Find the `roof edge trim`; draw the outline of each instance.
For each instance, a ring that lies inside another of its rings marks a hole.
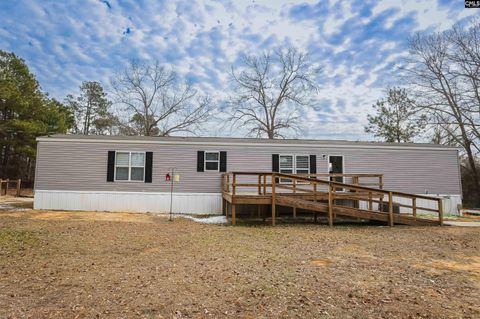
[[[186,145],[239,146],[266,147],[280,147],[284,146],[291,147],[327,148],[353,148],[376,149],[391,149],[406,150],[410,149],[421,150],[437,150],[446,151],[461,150],[460,148],[449,146],[436,146],[425,147],[425,145],[419,144],[418,146],[412,145],[385,145],[379,144],[375,145],[357,144],[353,142],[346,144],[334,144],[334,141],[330,144],[319,142],[314,144],[312,143],[301,143],[301,139],[298,143],[276,143],[260,142],[250,143],[242,141],[237,142],[215,141],[184,141],[174,140],[170,141],[162,140],[143,140],[99,139],[92,138],[86,139],[81,138],[77,139],[73,138],[66,138],[56,137],[39,137],[35,140],[39,142],[68,142],[91,143],[124,144],[153,144],[176,145]]]

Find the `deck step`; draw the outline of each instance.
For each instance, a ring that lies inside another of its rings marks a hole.
[[[389,222],[389,213],[342,206],[333,206],[332,212],[339,216],[361,218],[371,220]],[[283,206],[287,206],[324,213],[328,213],[328,205],[324,203],[315,202],[298,198],[294,198],[286,196],[279,196],[277,195],[275,199],[276,204]],[[395,224],[423,226],[430,226],[439,225],[439,221],[433,220],[416,218],[412,216],[397,214],[393,214],[393,220]]]

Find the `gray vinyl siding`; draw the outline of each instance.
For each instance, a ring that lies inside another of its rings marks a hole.
[[[328,169],[328,155],[344,155],[345,173],[379,173],[384,174],[385,189],[414,193],[424,193],[457,195],[461,193],[457,156],[457,150],[451,148],[439,149],[367,148],[358,147],[342,148],[311,146],[299,147],[291,144],[267,146],[263,145],[212,145],[182,144],[178,145],[155,143],[115,143],[115,140],[103,142],[75,141],[57,141],[53,140],[38,142],[38,151],[35,189],[40,190],[157,192],[169,192],[169,184],[164,181],[165,175],[173,166],[180,175],[180,183],[175,185],[175,192],[212,193],[220,193],[220,173],[208,171],[204,172],[197,172],[197,150],[227,151],[227,171],[272,171],[272,154],[301,154],[317,156],[317,173],[326,173]],[[153,151],[153,183],[129,182],[106,182],[108,151]]]

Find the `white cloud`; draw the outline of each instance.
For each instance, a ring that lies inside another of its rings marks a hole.
[[[264,0],[246,1],[231,0],[208,2],[198,0],[168,1],[147,0],[143,1],[110,1],[111,9],[100,1],[88,0],[80,5],[73,1],[46,2],[27,0],[12,5],[7,1],[0,3],[0,45],[3,49],[15,52],[25,59],[45,90],[60,100],[68,93],[76,92],[80,83],[85,80],[99,80],[107,87],[112,75],[127,65],[129,59],[156,60],[172,65],[182,75],[196,80],[198,89],[220,101],[228,97],[229,87],[229,70],[241,54],[258,54],[271,48],[293,44],[302,50],[309,50],[314,63],[324,66],[323,76],[319,78],[322,89],[319,95],[319,111],[309,110],[306,133],[310,137],[328,137],[369,138],[363,131],[366,115],[372,105],[381,95],[384,87],[393,81],[394,66],[406,53],[403,40],[412,32],[426,29],[443,30],[468,15],[476,14],[474,10],[460,10],[453,12],[431,0],[379,1],[372,4],[372,14],[361,16],[362,5],[355,7],[348,1],[331,1],[331,6],[316,11],[317,1],[310,0],[301,3],[305,10],[291,15],[292,7],[300,5],[297,1]],[[378,23],[378,17],[394,7],[396,12]],[[329,111],[322,110],[320,101],[329,101]],[[400,34],[392,27],[403,21]],[[225,133],[217,127],[210,133]]]
[[[402,17],[411,13],[416,13],[416,18],[418,25],[413,31],[419,31],[428,29],[432,27],[440,31],[442,31],[452,26],[457,21],[450,19],[451,12],[446,8],[440,7],[437,1],[425,0],[402,0],[401,2],[393,0],[385,0],[377,2],[379,3],[373,8],[373,14],[376,15],[387,9],[394,7],[400,11],[396,14],[391,16],[388,20],[386,27],[389,28],[393,25],[394,21]],[[455,18],[458,20],[468,16],[478,14],[473,10],[464,10],[464,2],[456,1],[461,10]]]

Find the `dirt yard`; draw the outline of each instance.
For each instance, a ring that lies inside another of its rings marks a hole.
[[[480,228],[457,227],[429,228],[365,226],[337,226],[331,229],[323,225],[235,226],[208,225],[181,218],[169,222],[167,218],[144,214],[115,213],[15,211],[3,208],[0,212],[0,318],[11,318],[244,318],[480,318]]]

